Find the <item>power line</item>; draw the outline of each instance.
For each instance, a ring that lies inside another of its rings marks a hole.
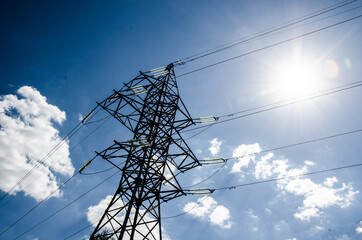
[[[56,215],[63,210],[71,205],[75,202],[82,198],[89,193],[116,175],[117,175],[118,171],[117,171],[105,179],[101,182],[96,185],[70,202],[63,207],[53,213],[47,217],[30,228],[18,236],[13,240],[15,240],[19,238],[32,230],[48,220],[52,217]]]
[[[3,231],[0,234],[0,236],[7,232],[10,229],[14,226],[25,217],[33,211],[43,203],[47,200],[56,192],[72,179],[79,173],[77,172],[75,173],[57,188],[53,191],[45,198],[42,200],[32,208],[23,215],[12,224]]]
[[[303,145],[320,141],[324,140],[338,137],[352,134],[361,132],[362,130],[362,129],[358,129],[356,130],[350,131],[336,134],[328,136],[310,140],[305,141],[287,145],[279,147],[273,148],[266,150],[261,151],[256,154],[258,154],[267,152],[274,151],[287,148]],[[242,155],[242,156],[226,158],[225,160],[236,159],[252,155],[253,154],[248,154],[250,155]]]
[[[103,173],[111,170],[117,167],[114,166],[113,167],[105,169],[106,170],[96,171],[98,172],[83,173],[82,171],[81,175],[93,175]]]
[[[104,117],[100,119],[89,122],[87,122],[83,125],[87,125],[96,123],[102,121],[107,120],[112,116],[107,116],[105,117]]]
[[[210,188],[211,192],[212,193],[204,197],[209,197],[214,191],[225,190],[230,190],[242,187],[254,185],[271,182],[288,179],[301,177],[304,176],[313,175],[328,172],[334,171],[351,168],[358,167],[362,166],[362,163],[358,163],[360,164],[355,164],[338,167],[322,170],[316,171],[300,174],[282,177],[265,180],[246,183],[244,184],[231,185],[231,186],[216,188]],[[201,203],[204,199],[201,199],[203,200],[197,202],[197,203],[193,208],[186,212],[183,212],[179,214],[172,216],[168,217],[164,217],[163,219],[167,219],[179,217],[186,214],[190,212]]]
[[[97,224],[98,220],[97,222],[91,223],[85,227],[81,228],[83,229],[78,230],[65,238],[62,240],[66,240],[69,239],[74,236],[88,228],[89,228],[93,225]]]
[[[229,117],[239,114],[268,107],[287,102],[304,99],[310,97],[315,97],[317,94],[318,96],[321,94],[327,94],[331,91],[340,90],[345,90],[341,88],[349,87],[353,87],[352,88],[360,86],[361,85],[358,85],[362,83],[362,81],[357,81],[350,83],[331,88],[320,91],[307,94],[302,96],[289,98],[287,99],[268,104],[256,107],[251,108],[244,110],[242,110],[224,115],[218,116],[218,118],[222,118]]]
[[[305,173],[288,176],[276,178],[265,180],[253,182],[242,184],[233,185],[225,187],[215,188],[210,190],[216,191],[220,190],[233,189],[241,187],[253,185],[270,182],[282,180],[286,179],[297,178],[303,176],[318,174],[327,172],[345,169],[350,168],[358,167],[362,166],[362,163],[357,163],[359,164],[355,164],[338,167],[322,170]]]
[[[212,194],[209,194],[205,196],[200,200],[198,201],[197,202],[192,208],[187,211],[185,211],[179,214],[171,216],[166,217],[162,217],[162,219],[169,219],[179,217],[186,214],[190,212],[198,206],[207,198]]]
[[[269,149],[258,152],[243,155],[239,156],[226,158],[221,158],[225,161],[221,167],[219,168],[213,173],[205,179],[196,184],[189,186],[185,187],[187,188],[195,186],[200,184],[210,179],[223,168],[225,167],[228,160],[237,159],[245,157],[252,156],[256,154],[259,154],[278,150],[303,145],[320,141],[329,139],[343,136],[352,134],[357,133],[362,131],[362,129],[358,129],[356,130],[350,131],[336,134],[328,136],[310,140],[300,142],[292,144],[282,146]]]
[[[264,47],[247,52],[227,59],[211,64],[205,66],[182,74],[177,76],[179,77],[179,78],[208,68],[213,67],[220,64],[234,60],[251,54],[280,45],[303,37],[308,36],[321,31],[340,25],[347,22],[355,20],[361,17],[362,17],[362,15],[359,15],[354,17],[338,22],[319,29],[308,32],[288,39],[271,44]]]
[[[204,182],[205,182],[210,179],[214,176],[226,165],[227,161],[225,161],[220,167],[209,176],[203,180],[200,181],[196,183],[185,187],[186,188],[188,188],[196,186]]]
[[[287,25],[291,24],[296,21],[298,21],[304,18],[320,13],[322,11],[327,10],[334,7],[345,3],[349,1],[350,0],[346,0],[332,5],[319,10],[308,14],[298,18],[286,22],[266,29],[250,35],[245,37],[240,38],[230,42],[212,48],[198,53],[181,59],[181,61],[185,61],[189,59],[193,58],[206,53],[234,44],[244,40],[249,39],[257,35],[259,35],[277,28]],[[175,64],[179,61],[174,61]]]
[[[212,126],[230,121],[250,116],[269,111],[277,109],[298,103],[310,100],[324,96],[344,91],[358,87],[362,86],[362,85],[361,81],[357,81],[358,84],[350,85],[352,84],[343,85],[347,87],[342,86],[335,90],[328,90],[321,92],[323,93],[318,93],[311,95],[307,95],[307,97],[299,98],[296,100],[291,101],[289,100],[278,102],[279,103],[283,103],[276,106],[271,107],[264,109],[241,115],[242,116],[233,117],[234,115],[245,112],[260,109],[268,106],[275,105],[276,105],[276,103],[265,105],[250,109],[237,112],[226,115],[220,116],[223,117],[230,117],[229,119],[221,120],[223,121],[218,121],[208,125],[204,125],[190,129],[184,130],[183,133],[186,132],[192,131]]]
[[[100,120],[104,121],[99,125],[92,131],[79,142],[74,146],[71,148],[69,152],[70,152],[78,146],[83,142],[91,135],[106,123],[110,118],[109,116],[103,119]],[[89,123],[86,124],[89,124],[99,122],[99,120]]]
[[[299,23],[321,15],[345,6],[355,2],[357,0],[353,0],[346,3],[345,4],[346,1],[339,3],[318,11],[314,13],[307,15],[306,16],[287,23],[279,25],[258,33],[254,34],[249,37],[243,38],[227,44],[224,44],[218,47],[203,52],[190,57],[184,58],[186,59],[180,60],[184,63],[186,63],[191,62],[196,60],[216,53],[239,45],[259,38],[270,34],[277,31],[294,25]],[[177,61],[173,62],[177,64]]]

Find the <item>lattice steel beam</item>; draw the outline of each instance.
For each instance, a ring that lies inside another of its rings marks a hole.
[[[146,74],[141,72],[137,77],[125,84],[119,91],[114,91],[112,95],[98,104],[133,133],[133,139],[121,142],[117,141],[111,146],[97,154],[121,170],[122,174],[117,190],[90,238],[95,239],[96,235],[107,229],[106,236],[110,238],[114,237],[118,239],[162,239],[161,216],[160,204],[186,194],[177,180],[173,170],[184,172],[200,165],[197,159],[182,137],[180,131],[186,128],[194,123],[179,95],[176,79],[172,64],[164,68],[157,69]]]

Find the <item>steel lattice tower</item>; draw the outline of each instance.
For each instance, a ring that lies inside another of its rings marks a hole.
[[[175,172],[184,172],[199,165],[201,165],[180,134],[180,131],[195,123],[191,117],[180,98],[172,63],[166,67],[155,69],[145,73],[140,72],[138,76],[123,86],[121,90],[115,92],[109,97],[98,104],[133,133],[133,139],[122,142],[114,141],[113,145],[97,154],[118,168],[122,174],[119,185],[112,199],[90,238],[94,240],[96,235],[101,233],[106,229],[106,237],[120,239],[162,239],[160,204],[186,194],[177,180]]]

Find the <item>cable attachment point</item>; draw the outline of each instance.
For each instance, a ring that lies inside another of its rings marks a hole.
[[[116,99],[119,94],[117,91],[113,90],[115,92],[108,98],[108,102],[112,102]]]
[[[93,114],[94,110],[93,110],[87,114],[83,119],[81,122],[83,123]]]
[[[180,60],[178,60],[174,63],[176,64],[174,65],[181,66],[186,64]]]
[[[165,185],[169,183],[171,183],[171,182],[175,177],[176,176],[172,176],[171,178],[166,179],[163,181],[163,185]]]
[[[131,88],[127,89],[127,91],[131,91],[131,94],[134,95],[139,95],[148,91],[146,89],[143,85],[136,85],[138,86],[129,87]]]
[[[169,73],[169,70],[164,66],[162,67],[161,67],[150,70],[150,73],[154,74],[153,75],[153,77],[157,77],[165,75]]]
[[[88,161],[84,166],[80,168],[78,172],[81,174],[83,170],[87,167],[92,163],[93,159],[92,159]]]
[[[194,120],[196,121],[194,122],[204,124],[213,123],[217,121],[218,121],[219,117],[209,116],[205,117],[201,117]]]
[[[151,212],[153,210],[158,207],[158,205],[154,205],[156,206],[153,206],[146,210],[145,213]]]
[[[189,193],[187,194],[196,195],[209,195],[211,194],[216,190],[212,189],[205,188],[202,188],[198,189],[192,189],[186,190],[184,191]]]
[[[199,162],[203,165],[219,164],[224,163],[228,160],[227,159],[221,158],[215,158],[213,159],[199,160]]]
[[[147,138],[143,138],[139,139],[133,139],[128,141],[128,144],[129,142],[132,146],[137,148],[138,147],[149,147],[151,145],[147,140]]]

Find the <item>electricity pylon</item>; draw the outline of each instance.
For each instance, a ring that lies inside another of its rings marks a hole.
[[[133,135],[133,139],[121,142],[117,141],[111,146],[97,154],[120,170],[122,174],[118,188],[91,236],[90,239],[96,239],[96,235],[103,232],[107,238],[126,239],[162,239],[161,216],[160,204],[186,194],[177,180],[176,172],[181,173],[201,165],[180,134],[180,131],[188,127],[194,123],[179,95],[173,63],[165,67],[155,69],[145,73],[140,72],[138,76],[123,86],[120,91],[114,91],[112,95],[98,104],[100,106],[130,130]]]

